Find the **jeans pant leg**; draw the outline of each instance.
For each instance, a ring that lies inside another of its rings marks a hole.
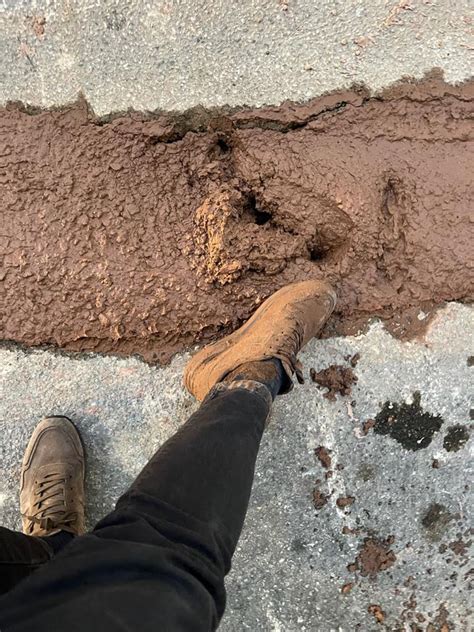
[[[0,527],[0,596],[13,588],[21,581],[27,577],[34,571],[52,558],[52,550],[39,538],[26,535],[25,534]]]
[[[260,441],[271,404],[271,398],[265,386],[258,385],[253,391],[234,383],[230,385],[218,385],[194,415],[154,456],[128,491],[120,498],[114,511],[101,521],[91,533],[77,538],[53,560],[0,600],[0,628],[2,632],[34,630],[102,631],[118,630],[207,632],[216,629],[225,608],[224,578],[229,569],[246,513]]]

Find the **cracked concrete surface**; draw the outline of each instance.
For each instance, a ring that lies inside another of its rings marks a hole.
[[[472,74],[472,7],[469,0],[446,2],[439,0],[328,0],[316,3],[311,0],[244,0],[236,3],[225,0],[182,2],[170,0],[112,0],[72,2],[68,0],[4,0],[0,5],[0,41],[3,63],[0,69],[0,103],[10,100],[21,100],[42,107],[60,105],[75,100],[79,91],[83,91],[97,115],[133,108],[140,110],[181,110],[194,106],[279,104],[285,99],[304,100],[328,91],[362,81],[375,91],[407,75],[419,77],[434,67],[442,67],[449,82],[464,80]]]
[[[358,378],[351,395],[331,403],[311,380],[277,401],[259,458],[248,518],[228,582],[229,604],[221,629],[230,632],[245,630],[286,631],[381,630],[369,606],[379,606],[384,616],[383,630],[407,630],[416,621],[422,630],[437,630],[445,608],[450,630],[470,630],[468,586],[468,548],[473,498],[468,486],[472,462],[472,439],[449,453],[443,445],[448,429],[459,424],[469,431],[471,366],[467,363],[473,341],[474,312],[467,306],[451,304],[438,313],[423,341],[401,342],[391,337],[378,322],[364,335],[311,342],[302,357],[307,377],[311,366],[318,370],[335,363],[347,365],[346,357],[358,352],[361,357],[354,371]],[[182,371],[188,355],[176,356],[169,367],[153,368],[135,359],[93,356],[82,357],[3,348],[0,353],[2,378],[0,395],[1,515],[3,525],[19,527],[17,485],[22,454],[34,425],[42,415],[65,413],[75,421],[84,437],[88,467],[88,521],[90,526],[108,510],[156,448],[171,435],[197,406],[181,385]],[[422,410],[441,416],[443,422],[427,447],[409,451],[391,437],[362,432],[363,421],[374,418],[384,402],[413,402],[415,391],[420,393]],[[393,538],[394,565],[372,578],[347,568],[356,558],[365,537]],[[326,472],[313,452],[321,444],[330,450],[332,476],[326,480]],[[330,498],[321,510],[313,508],[312,493],[316,485]],[[353,504],[341,509],[336,504],[337,497],[355,497]]]

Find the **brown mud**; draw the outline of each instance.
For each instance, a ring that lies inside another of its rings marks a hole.
[[[373,537],[369,537],[365,538],[354,563],[348,565],[348,570],[352,572],[359,571],[362,576],[366,576],[373,578],[380,572],[389,569],[396,561],[396,555],[390,548],[394,541],[394,537],[390,536],[384,540]]]
[[[335,401],[338,394],[342,396],[347,396],[351,394],[353,384],[357,382],[358,378],[350,367],[345,367],[341,365],[332,365],[318,372],[311,368],[310,373],[311,380],[320,387],[328,389],[323,396],[330,401]]]
[[[316,457],[317,457],[321,464],[325,469],[330,469],[332,464],[332,459],[330,455],[332,451],[323,446],[318,446],[320,447],[315,448],[314,452]]]
[[[152,115],[133,113],[97,120],[84,101],[58,111],[33,111],[13,103],[0,111],[0,173],[2,314],[0,324],[0,338],[30,345],[52,344],[68,350],[139,354],[149,362],[165,361],[188,345],[213,339],[239,326],[268,295],[289,282],[311,278],[323,278],[335,285],[340,301],[324,335],[351,332],[372,317],[381,316],[398,335],[409,335],[425,325],[429,318],[418,319],[420,307],[426,314],[446,300],[472,300],[472,190],[474,81],[452,87],[433,75],[420,82],[404,82],[372,97],[364,88],[336,92],[300,105],[292,103],[259,109],[208,111],[197,108],[192,113]]]

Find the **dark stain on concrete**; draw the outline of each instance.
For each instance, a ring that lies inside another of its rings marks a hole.
[[[422,517],[421,522],[427,538],[432,541],[439,541],[444,534],[448,525],[456,517],[445,506],[439,503],[432,503],[427,509]]]
[[[373,479],[376,473],[376,468],[372,465],[368,463],[361,463],[358,469],[357,473],[357,477],[363,481],[366,482]]]
[[[406,449],[414,451],[425,448],[430,444],[435,433],[440,429],[443,422],[442,417],[425,412],[421,406],[421,395],[418,391],[413,394],[413,401],[410,405],[404,402],[400,403],[394,403],[389,401],[385,402],[381,410],[375,418],[374,432],[381,435],[388,435],[397,441]]]
[[[471,539],[470,541],[465,542],[462,538],[460,533],[457,540],[453,541],[448,545],[455,555],[465,557],[472,543]]]
[[[451,452],[456,452],[462,448],[466,444],[469,439],[470,435],[468,428],[463,425],[455,425],[448,428],[446,434],[444,438],[443,445],[446,451]]]

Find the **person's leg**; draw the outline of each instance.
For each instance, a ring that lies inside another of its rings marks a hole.
[[[51,536],[45,537],[30,536],[0,526],[0,596],[10,590],[34,571],[47,562],[67,544],[74,538],[73,534],[62,531]]]
[[[39,423],[31,437],[23,459],[20,488],[20,504],[23,527],[22,533],[0,527],[0,594],[7,592],[49,560],[78,534],[83,532],[83,484],[84,474],[82,445],[78,434],[71,422],[66,417],[51,417]]]
[[[205,632],[216,628],[223,612],[225,601],[224,581],[245,517],[259,444],[271,402],[271,392],[288,391],[291,373],[298,368],[295,356],[303,344],[317,332],[332,311],[335,299],[327,286],[311,282],[296,285],[291,293],[286,289],[268,301],[272,309],[264,304],[237,337],[233,334],[221,350],[220,342],[198,353],[186,378],[187,387],[201,399],[218,380],[227,379],[211,390],[200,408],[177,434],[162,447],[117,505],[116,510],[99,523],[92,533],[78,538],[53,560],[0,600],[0,629],[17,631],[34,629],[63,630],[185,630]],[[282,385],[274,388],[268,382],[268,366],[284,370]],[[229,347],[240,346],[244,366],[239,370],[239,349],[234,349],[229,359]],[[261,361],[271,357],[279,358],[283,364]]]
[[[176,435],[163,445],[117,504],[116,509],[97,525],[93,532],[77,539],[52,561],[0,600],[0,627],[1,631],[38,629],[105,630],[125,629],[138,630],[185,630],[208,631],[216,628],[225,607],[224,577],[228,571],[247,508],[258,449],[271,403],[270,393],[265,386],[252,382],[253,391],[241,386],[241,381],[226,385],[219,385]]]
[[[30,536],[1,527],[0,528],[0,596],[10,590],[23,579],[27,577],[40,566],[52,558],[52,550],[38,538]]]

